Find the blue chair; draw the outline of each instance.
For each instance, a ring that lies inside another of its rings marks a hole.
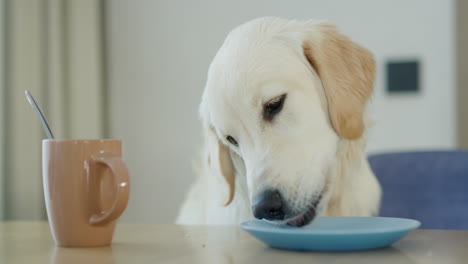
[[[376,154],[370,156],[369,160],[371,167],[382,186],[383,193],[380,216],[399,217],[416,219],[422,222],[421,228],[428,229],[468,229],[468,151],[435,151],[433,152],[411,152]]]

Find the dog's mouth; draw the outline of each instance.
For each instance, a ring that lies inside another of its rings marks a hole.
[[[291,226],[300,227],[304,226],[310,223],[315,217],[317,213],[317,207],[321,200],[321,196],[302,213],[294,217],[293,218],[293,219],[288,221],[287,224]]]

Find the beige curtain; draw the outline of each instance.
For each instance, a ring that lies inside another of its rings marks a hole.
[[[5,46],[4,35],[5,19],[0,19],[0,147],[1,145],[0,152],[0,201],[4,201],[4,182],[5,168],[4,164],[5,152],[5,135],[4,131],[5,117],[5,81],[5,58],[4,54]],[[0,17],[4,17],[5,11],[4,6],[4,0],[0,0]],[[0,219],[4,219],[4,203],[0,202]]]
[[[107,118],[105,117],[107,105],[104,72],[103,1],[91,0],[3,0],[4,27],[5,61],[5,82],[2,88],[3,100],[3,119],[1,124],[3,128],[3,162],[3,208],[2,212],[4,219],[36,219],[45,217],[44,202],[42,194],[41,151],[41,141],[45,136],[24,96],[24,90],[29,89],[43,108],[53,130],[56,138],[97,138],[105,136]]]

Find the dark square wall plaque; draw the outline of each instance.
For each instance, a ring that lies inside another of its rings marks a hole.
[[[393,61],[387,62],[386,66],[387,80],[387,90],[389,93],[408,92],[419,92],[420,88],[419,75],[419,62],[415,60],[416,61]]]

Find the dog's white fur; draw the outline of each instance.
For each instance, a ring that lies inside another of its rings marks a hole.
[[[200,107],[200,112],[207,140],[198,171],[199,177],[191,189],[181,209],[177,220],[178,224],[205,224],[230,225],[253,219],[252,202],[259,193],[266,189],[278,189],[284,201],[291,208],[290,219],[305,210],[321,196],[316,215],[343,216],[367,216],[377,213],[380,200],[380,186],[369,167],[365,152],[366,102],[372,90],[374,74],[374,61],[369,52],[342,35],[331,25],[317,21],[292,21],[276,18],[260,18],[239,26],[230,33],[211,64],[205,89]],[[270,123],[262,119],[263,105],[268,101],[283,94],[287,94],[283,109]],[[232,145],[225,139],[228,134],[238,140],[238,147]]]

